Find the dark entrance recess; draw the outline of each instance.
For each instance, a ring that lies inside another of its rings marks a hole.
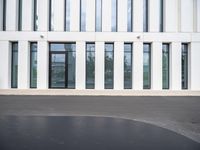
[[[128,120],[103,117],[58,117],[30,117],[2,116],[0,119],[0,150],[69,150],[200,150],[200,144],[174,132],[155,126],[148,124],[140,122]]]

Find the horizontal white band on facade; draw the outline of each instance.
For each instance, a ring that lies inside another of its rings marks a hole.
[[[69,41],[73,42],[78,41],[122,41],[126,42],[130,41],[135,42],[133,41],[150,42],[155,42],[153,41],[162,42],[200,42],[200,33],[139,33],[141,32],[135,33],[127,33],[119,32],[115,33],[109,32],[98,33],[92,32],[0,32],[0,41],[18,41],[22,40],[35,41],[57,41],[64,42]]]

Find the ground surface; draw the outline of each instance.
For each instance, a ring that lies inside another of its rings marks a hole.
[[[0,117],[9,116],[100,116],[122,118],[134,120],[143,122],[148,123],[169,129],[183,135],[200,143],[200,97],[124,97],[116,96],[118,97],[110,96],[112,97],[104,96],[95,97],[79,96],[0,96]]]

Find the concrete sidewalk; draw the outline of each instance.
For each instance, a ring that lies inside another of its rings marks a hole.
[[[152,90],[143,90],[139,91],[135,90],[83,90],[65,89],[49,89],[45,90],[37,89],[0,89],[0,95],[51,95],[76,96],[78,95],[83,96],[200,96],[200,91],[181,90],[180,91],[164,90],[160,91]]]
[[[174,131],[196,141],[200,143],[200,97],[194,97],[196,96],[188,97],[183,96],[181,97],[176,96],[174,97],[165,97],[141,96],[143,97],[131,96],[0,96],[0,116],[6,116],[10,115],[19,116],[96,116],[113,117],[134,120],[152,124],[158,126]]]

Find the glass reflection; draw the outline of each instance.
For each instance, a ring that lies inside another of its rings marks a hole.
[[[70,0],[65,0],[65,31],[70,31]]]
[[[86,30],[86,0],[80,0],[80,14],[81,12],[80,17],[80,30],[81,32],[85,32]]]
[[[37,86],[37,43],[31,43],[30,47],[31,51],[31,57],[30,61],[31,59],[30,66],[30,87],[32,88],[36,88]]]
[[[34,0],[34,31],[37,31],[38,29],[38,4],[37,0]]]
[[[87,43],[86,46],[86,88],[89,89],[94,89],[95,85],[95,44],[93,43]]]
[[[111,26],[112,24],[111,31],[113,32],[117,32],[117,0],[112,0],[112,18],[111,19],[112,21]]]
[[[113,89],[113,82],[114,72],[113,74],[114,70],[114,44],[112,43],[109,43],[105,44],[105,89]]]
[[[128,32],[132,32],[133,18],[132,20],[133,8],[133,0],[128,0],[128,4],[127,9],[128,7],[127,11],[128,9],[127,16],[128,17],[127,19],[128,23],[127,21],[127,30]]]
[[[151,47],[150,49],[151,44],[144,44],[143,57],[143,88],[146,89],[150,89],[151,87]]]
[[[188,89],[188,44],[182,44],[182,89]]]
[[[148,0],[143,0],[143,32],[148,32]]]
[[[50,0],[49,3],[49,12],[50,10],[49,16],[50,14],[49,19],[49,31],[54,31],[54,12],[55,0]]]
[[[124,44],[124,89],[131,89],[132,87],[132,44],[130,44],[128,43]]]
[[[18,44],[17,42],[13,42],[12,45],[12,65],[11,70],[12,68],[11,73],[11,87],[13,88],[17,88],[18,84]]]
[[[162,48],[163,52],[162,51],[163,55],[162,59],[163,57],[162,61],[164,62],[162,62],[163,68],[162,66],[163,73],[162,71],[163,81],[163,89],[169,89],[169,44],[163,44]]]
[[[102,0],[96,0],[96,32],[101,32],[102,30]]]
[[[75,44],[61,43],[54,43],[50,44],[50,85],[51,88],[75,88],[75,56],[76,58],[75,49]]]

